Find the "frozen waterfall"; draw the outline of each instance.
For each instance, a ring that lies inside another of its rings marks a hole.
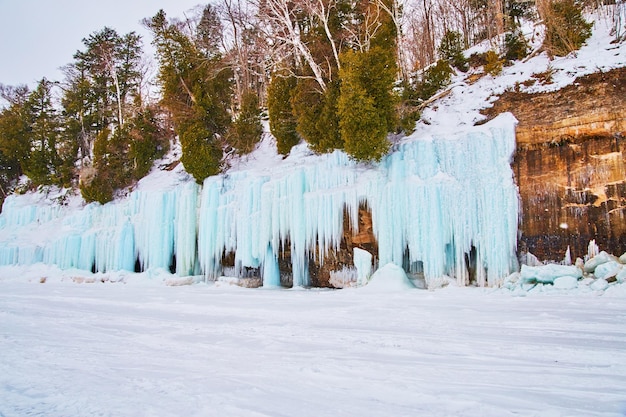
[[[322,259],[327,251],[338,249],[343,235],[344,209],[348,213],[353,227],[358,227],[358,207],[364,202],[371,211],[374,231],[380,252],[374,255],[380,265],[391,263],[402,267],[408,272],[422,272],[427,280],[450,274],[464,284],[472,268],[479,284],[493,284],[516,269],[516,249],[519,203],[510,163],[515,148],[514,121],[512,115],[503,115],[489,123],[452,135],[408,139],[394,147],[394,151],[379,163],[368,167],[355,163],[340,151],[318,156],[290,157],[271,170],[251,167],[208,178],[201,187],[190,181],[161,189],[137,187],[127,198],[104,205],[90,204],[80,208],[57,205],[32,204],[25,196],[12,195],[6,199],[0,219],[0,265],[42,263],[55,264],[64,269],[74,268],[99,271],[169,268],[181,276],[198,275],[213,279],[221,274],[224,254],[234,254],[235,270],[256,269],[263,275],[265,287],[280,285],[278,259],[285,253],[290,253],[294,286],[309,286],[308,264],[311,259]]]

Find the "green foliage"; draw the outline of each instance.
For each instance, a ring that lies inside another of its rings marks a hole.
[[[296,118],[291,106],[292,98],[297,82],[295,77],[275,75],[272,79],[267,92],[267,101],[270,123],[270,131],[276,139],[277,143],[278,153],[285,155],[288,154],[293,146],[297,145],[300,139],[296,130],[297,125]]]
[[[582,14],[582,3],[576,0],[559,0],[554,2],[550,2],[545,20],[546,30],[544,42],[544,47],[552,54],[558,56],[563,56],[580,48],[591,35],[592,23],[587,23]]]
[[[422,80],[417,84],[415,89],[422,100],[426,100],[433,96],[440,90],[448,85],[449,85],[453,71],[447,60],[438,60],[436,64],[425,70],[422,76]]]
[[[227,135],[227,139],[228,143],[236,148],[240,153],[245,154],[250,153],[261,139],[263,131],[260,115],[259,102],[257,95],[249,91],[243,94],[240,112],[238,117],[233,123]]]
[[[519,60],[525,58],[528,54],[528,44],[525,38],[520,30],[515,30],[512,32],[510,32],[505,35],[505,58],[509,61],[514,61]]]
[[[217,175],[220,171],[220,164],[222,156],[222,152],[221,148],[217,146],[213,139],[213,134],[200,120],[193,120],[190,124],[179,127],[179,137],[184,151],[181,159],[186,171],[192,175],[200,185],[209,176]]]
[[[147,107],[141,110],[121,128],[116,129],[112,134],[109,129],[105,129],[96,136],[94,144],[94,155],[93,166],[88,169],[90,175],[82,177],[80,187],[84,199],[89,202],[97,201],[103,204],[112,200],[115,190],[124,189],[148,174],[155,160],[163,155],[167,151],[168,143],[163,129],[159,126],[154,109]]]
[[[14,179],[23,173],[29,177],[33,186],[52,184],[65,185],[67,177],[66,170],[62,169],[64,161],[59,154],[63,144],[61,137],[62,123],[60,115],[53,104],[52,95],[52,89],[53,83],[43,78],[32,92],[23,87],[13,88],[3,88],[3,95],[10,104],[0,112],[0,151],[3,155],[3,159],[11,169],[10,177]]]
[[[459,32],[447,30],[444,35],[439,46],[438,51],[441,59],[447,60],[451,66],[456,68],[461,71],[465,72],[468,68],[467,61],[463,53],[464,48],[462,36]]]
[[[403,82],[401,88],[402,94],[401,92],[400,100],[396,108],[396,112],[398,116],[398,125],[396,129],[397,132],[403,132],[408,135],[413,132],[415,128],[415,124],[420,117],[420,112],[419,107],[421,100],[413,85],[408,82]]]
[[[313,147],[316,152],[331,152],[336,149],[343,149],[344,143],[340,133],[338,106],[338,101],[340,94],[340,86],[338,82],[333,82],[328,84],[328,88],[324,95],[318,119],[316,125],[317,130],[320,132],[320,141]]]
[[[394,122],[390,118],[390,113],[395,117],[393,113],[393,102],[390,96],[394,76],[389,74],[389,68],[376,59],[381,50],[375,49],[365,53],[347,52],[342,57],[342,67],[340,71],[341,85],[340,95],[338,101],[339,125],[346,152],[355,159],[361,161],[378,161],[387,153],[390,145],[387,139],[388,127]]]
[[[168,150],[169,144],[165,130],[160,127],[155,112],[153,108],[148,107],[141,110],[130,123],[130,131],[131,139],[128,157],[131,163],[132,169],[132,177],[138,180],[148,174],[155,160],[162,157]]]
[[[0,150],[7,165],[5,174],[9,180],[17,179],[23,172],[23,167],[30,155],[31,117],[28,107],[27,102],[30,92],[26,86],[21,86],[13,88],[1,86],[0,92],[3,98],[8,102],[8,106],[0,111]]]
[[[309,144],[315,152],[322,153],[342,148],[343,144],[338,129],[338,117],[336,108],[339,91],[336,84],[329,84],[327,90],[323,93],[318,90],[315,81],[309,79],[300,79],[297,84],[291,100],[292,110],[297,119],[296,130]]]
[[[44,78],[38,84],[37,88],[30,94],[26,105],[30,120],[30,135],[27,139],[30,144],[30,154],[23,165],[24,173],[29,176],[34,185],[53,184],[61,161],[57,153],[60,131],[60,119],[52,103],[51,89],[53,84]]]
[[[113,200],[113,188],[109,179],[106,175],[98,174],[86,182],[80,182],[80,188],[81,194],[86,202],[96,202],[104,204]]]
[[[376,108],[385,122],[387,131],[392,131],[396,125],[396,116],[395,112],[396,98],[392,92],[394,86],[397,70],[394,51],[386,48],[381,48],[375,47],[366,52],[353,55],[354,59],[348,65],[349,69],[356,75],[358,81],[370,97],[374,98],[374,104]]]
[[[86,50],[77,52],[74,56],[73,75],[78,77],[76,85],[82,88],[89,88],[87,92],[77,93],[84,99],[88,99],[82,107],[86,104],[96,111],[98,131],[105,127],[114,120],[121,126],[126,115],[126,109],[133,96],[137,94],[142,75],[140,70],[142,45],[140,36],[133,32],[121,36],[113,29],[106,27],[82,39]],[[87,84],[81,85],[81,81]]]
[[[208,26],[201,28],[200,37],[194,40],[181,31],[181,27],[167,21],[165,13],[161,10],[152,18],[146,21],[146,25],[152,32],[160,66],[158,78],[162,88],[162,104],[171,112],[174,123],[174,128],[180,139],[183,152],[182,162],[189,173],[200,183],[209,176],[219,173],[222,156],[222,144],[219,139],[228,131],[231,120],[229,112],[232,86],[230,82],[232,74],[228,66],[223,63],[220,55],[207,44],[208,40],[202,33],[216,29],[213,25],[214,21],[210,16],[204,20]]]
[[[291,104],[297,122],[296,127],[298,134],[306,140],[314,149],[324,132],[320,132],[317,128],[317,124],[323,103],[323,95],[317,88],[317,84],[312,79],[299,79],[297,83],[292,97]]]
[[[486,54],[486,63],[484,67],[485,72],[494,76],[498,75],[502,72],[503,64],[503,60],[499,56],[494,50],[489,50]]]

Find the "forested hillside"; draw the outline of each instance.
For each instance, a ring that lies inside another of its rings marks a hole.
[[[262,137],[262,118],[268,115],[271,132],[276,139],[278,152],[285,155],[303,139],[317,154],[341,149],[357,161],[378,161],[390,149],[389,134],[410,133],[426,101],[449,84],[452,76],[481,66],[486,73],[497,74],[503,66],[544,49],[552,56],[565,55],[579,48],[591,34],[585,15],[606,3],[601,0],[496,0],[414,0],[267,0],[263,1],[217,0],[182,19],[170,17],[162,10],[142,21],[153,37],[145,40],[134,32],[121,34],[106,26],[84,37],[83,47],[64,68],[64,80],[41,79],[35,87],[0,85],[0,201],[16,190],[22,191],[48,184],[80,189],[85,201],[107,202],[147,174],[155,160],[164,155],[177,138],[182,148],[181,162],[198,183],[226,169],[234,156],[250,153]],[[603,10],[613,14],[615,42],[624,40],[623,1]],[[487,52],[466,56],[462,51],[485,40],[490,46]],[[149,41],[156,52],[154,68],[149,66],[144,52]]]

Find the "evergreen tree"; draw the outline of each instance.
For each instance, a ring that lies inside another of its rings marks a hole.
[[[297,145],[300,139],[297,132],[297,121],[291,104],[292,98],[297,82],[296,78],[292,76],[284,76],[279,73],[273,76],[267,92],[267,102],[270,125],[270,133],[276,138],[278,153],[287,155],[293,146]]]
[[[337,102],[339,95],[339,88],[337,83],[329,83],[326,92],[321,92],[315,89],[314,81],[310,79],[302,79],[297,82],[296,88],[291,100],[292,109],[297,118],[297,131],[310,145],[315,152],[323,153],[343,148],[343,142],[339,130],[339,116],[337,110]]]
[[[207,55],[206,44],[198,45],[194,39],[184,33],[181,27],[167,21],[165,13],[161,10],[152,18],[145,21],[146,26],[152,31],[159,61],[159,79],[162,89],[162,103],[172,114],[175,131],[179,136],[183,151],[182,161],[187,171],[200,183],[209,176],[219,173],[222,156],[222,139],[232,121],[229,112],[231,94],[231,71],[223,65],[219,54]]]
[[[385,61],[377,57],[385,54],[378,50],[372,50],[366,53],[349,52],[342,55],[342,67],[340,71],[341,83],[341,91],[338,101],[339,125],[346,152],[357,160],[362,161],[380,160],[387,152],[390,145],[387,139],[388,127],[394,123],[390,119],[393,114],[393,102],[390,95],[395,72],[389,65],[380,64]]]
[[[0,111],[0,152],[6,164],[3,170],[8,182],[13,181],[23,174],[23,168],[28,162],[31,146],[30,141],[31,133],[30,114],[27,103],[30,92],[27,86],[10,87],[0,85],[0,96],[7,102],[7,106]]]
[[[25,105],[29,92],[27,86],[11,87],[0,85],[0,97],[7,102],[6,107],[0,109],[0,211],[1,211],[4,200],[13,189],[17,181],[22,174],[22,164],[27,157],[29,152],[29,143],[27,138],[30,133],[30,127],[28,121],[28,115],[25,110]]]
[[[142,106],[140,110],[129,123],[130,146],[128,156],[130,163],[132,177],[136,179],[140,179],[147,175],[152,167],[154,161],[159,158],[163,157],[169,149],[169,142],[166,130],[159,125],[157,109],[153,106]]]
[[[237,118],[233,123],[228,133],[228,143],[236,148],[240,153],[245,154],[250,153],[261,139],[263,131],[261,121],[258,97],[253,92],[249,91],[243,94],[240,112]]]
[[[463,53],[464,48],[463,39],[460,33],[455,31],[448,31],[445,32],[440,44],[438,51],[441,59],[447,60],[451,65],[459,70],[464,72],[468,70],[467,60]]]
[[[50,184],[59,181],[58,175],[61,162],[57,150],[60,134],[60,121],[59,116],[52,102],[52,83],[44,78],[38,84],[35,90],[30,94],[26,104],[28,115],[30,119],[30,134],[28,140],[30,144],[29,156],[24,163],[24,171],[35,185]]]

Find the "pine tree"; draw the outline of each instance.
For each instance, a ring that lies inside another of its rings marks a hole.
[[[187,171],[200,183],[206,178],[220,172],[222,155],[222,139],[232,121],[229,113],[231,94],[231,71],[222,64],[220,53],[207,54],[207,46],[204,41],[199,45],[196,40],[184,33],[180,27],[167,21],[165,13],[161,10],[153,17],[143,22],[153,34],[159,62],[159,73],[158,78],[162,88],[162,103],[172,114],[175,130],[179,137],[183,151],[182,161]]]
[[[7,103],[6,107],[0,110],[0,185],[2,185],[2,192],[0,196],[0,200],[3,200],[10,191],[17,180],[23,173],[23,166],[27,161],[30,151],[30,143],[29,138],[31,133],[30,118],[27,108],[27,102],[30,92],[27,86],[12,87],[0,85],[0,95]]]
[[[29,96],[26,106],[30,121],[30,136],[28,140],[30,144],[30,153],[24,164],[24,171],[35,185],[50,184],[56,182],[61,161],[57,153],[57,146],[60,134],[60,120],[52,101],[52,83],[44,78],[38,84],[36,88]]]
[[[455,31],[448,31],[445,32],[440,44],[438,51],[441,59],[449,60],[450,65],[464,72],[468,70],[467,60],[464,55],[463,50],[464,50],[463,39],[460,33]]]

